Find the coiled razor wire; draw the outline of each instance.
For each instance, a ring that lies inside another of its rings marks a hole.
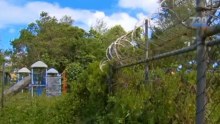
[[[207,81],[208,87],[202,90],[196,97],[199,97],[200,95],[207,94],[207,101],[205,101],[205,105],[203,107],[202,105],[202,110],[197,112],[197,114],[205,110],[206,112],[206,120],[210,122],[211,123],[220,123],[220,117],[218,113],[220,109],[220,102],[218,98],[219,94],[220,94],[219,89],[220,88],[218,83],[220,74],[219,75],[220,62],[218,63],[219,67],[218,69],[214,69],[215,61],[220,61],[219,57],[214,57],[217,55],[207,55],[211,52],[207,50],[205,56],[207,56],[210,58],[207,62],[209,66],[206,68],[206,72],[201,73],[204,73],[201,75],[205,75],[205,73],[209,76]],[[121,64],[125,63],[127,59],[128,62],[129,61],[134,58],[133,57],[129,57],[125,54],[123,52],[121,48],[128,48],[136,46],[134,41],[132,44],[132,42],[135,38],[134,34],[137,29],[135,26],[135,29],[131,32],[119,38],[114,42],[110,45],[106,51],[106,54],[107,60],[102,61],[100,65],[102,66],[106,64],[108,62],[114,60],[121,62]],[[219,16],[220,16],[219,8],[220,4],[220,1],[216,1],[210,0],[206,2],[207,9],[211,9],[210,10],[206,12],[206,16],[209,18],[207,22],[207,26],[211,26],[214,25],[219,24],[220,20]],[[177,17],[177,25],[182,25],[183,23],[183,26],[187,27],[190,25],[185,25],[187,21],[183,21],[183,19]],[[150,22],[150,26],[149,28],[155,33],[157,32],[152,30],[155,28],[153,27],[158,25],[155,24],[153,26]],[[213,54],[216,53],[220,54],[219,47],[218,45],[216,50],[215,48]],[[169,40],[167,39],[166,39],[156,34],[158,38],[159,39],[165,41]],[[172,28],[173,26],[174,25],[164,29],[165,33],[167,30],[168,32],[170,27]],[[198,65],[202,62],[207,60],[206,58],[205,60],[201,60],[197,63]],[[202,76],[197,79],[200,80],[204,77]],[[125,53],[130,52],[125,50]],[[211,67],[210,64],[214,64]],[[131,39],[130,37],[129,39],[130,35],[131,33]],[[214,37],[209,37],[212,38],[216,38]],[[189,18],[185,19],[188,20]],[[204,109],[207,108],[207,110]]]
[[[164,5],[167,0],[163,0],[159,3],[161,7],[157,9],[157,12],[152,14],[151,17],[153,18],[148,19],[149,24],[148,27],[149,31],[150,30],[151,34],[159,40],[164,42],[162,44],[158,44],[153,41],[149,40],[149,43],[153,45],[158,46],[164,47],[163,44],[168,44],[167,42],[174,40],[179,37],[183,35],[183,33],[186,34],[184,33],[186,32],[180,33],[172,32],[172,28],[176,27],[178,25],[182,26],[188,29],[196,29],[190,24],[192,23],[186,24],[191,20],[190,16],[191,17],[195,15],[195,13],[193,13],[188,16],[184,18],[182,18],[171,8]],[[146,33],[144,29],[145,20],[140,22],[142,23],[139,25],[136,24],[133,30],[122,36],[117,39],[115,40],[117,41],[112,42],[106,50],[106,59],[102,60],[100,63],[100,68],[102,71],[104,64],[105,66],[107,62],[114,61],[121,65],[126,64],[139,58],[143,56],[146,49],[143,40],[135,40],[136,37],[135,34],[137,30],[141,30],[142,31],[141,35],[146,35]],[[161,24],[162,25],[158,18],[163,11],[164,10],[169,11],[172,15],[176,21],[174,21],[174,23],[169,26],[164,28],[162,32],[167,32],[173,36],[171,37],[166,38],[161,35],[156,33],[158,32],[154,29],[156,28],[160,28]],[[207,12],[207,16],[214,11],[216,12],[210,16],[209,15],[210,20],[209,21],[211,22],[210,25],[214,23],[218,23],[220,21],[218,9],[220,2],[214,1],[216,2],[211,1],[207,1],[206,5],[212,8],[211,10]],[[187,2],[190,2],[190,0],[177,0],[174,2],[174,6],[179,6],[187,4]],[[139,53],[134,54],[137,51],[142,51]],[[168,32],[171,31],[170,33]]]

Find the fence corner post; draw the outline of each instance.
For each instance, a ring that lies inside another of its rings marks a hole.
[[[207,67],[206,58],[206,49],[204,33],[203,27],[201,26],[202,27],[198,27],[196,31],[196,35],[197,51],[197,81],[196,86],[197,84],[196,101],[196,124],[205,124],[206,122],[205,112],[206,102],[206,71]],[[196,0],[196,6],[197,16],[202,18],[204,16],[203,14],[204,12],[198,8],[204,7],[204,0]]]
[[[149,56],[149,42],[148,38],[149,40],[148,35],[148,22],[149,24],[148,19],[146,19],[145,22],[145,40],[146,44],[145,42],[146,46],[145,51],[146,58],[145,59],[147,60]],[[149,80],[149,66],[148,61],[145,66],[145,85]]]
[[[111,95],[113,92],[113,82],[114,74],[116,69],[115,68],[112,64],[109,64],[109,68],[108,77],[108,91]]]

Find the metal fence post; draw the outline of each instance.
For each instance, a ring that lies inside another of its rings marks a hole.
[[[5,62],[3,62],[2,67],[2,90],[1,103],[1,108],[5,107],[4,106],[4,92],[5,78]]]
[[[199,38],[197,40],[198,45],[197,48],[197,85],[196,102],[196,124],[204,124],[205,122],[205,110],[206,100],[205,102],[206,96],[206,92],[205,94],[206,86],[206,70],[207,66],[206,59],[206,47],[203,39]]]
[[[206,71],[207,67],[206,58],[206,54],[205,37],[203,36],[204,30],[203,32],[203,27],[201,26],[202,27],[198,27],[196,33],[196,41],[198,46],[197,47],[197,84],[196,101],[196,124],[204,124],[205,122],[205,115],[206,97],[206,91],[205,93],[206,87]],[[201,9],[203,6],[204,8],[204,0],[196,0],[196,6],[197,16],[202,18],[203,16],[203,12]]]
[[[145,22],[145,35],[146,49],[145,53],[146,57],[147,60],[148,58],[148,56],[149,52],[148,54],[149,50],[149,46],[148,33],[148,22],[149,24],[148,19],[146,19]],[[149,66],[148,62],[146,62],[145,69],[145,82],[146,84],[149,79]]]
[[[114,66],[110,64],[109,67],[108,80],[108,91],[111,95],[113,92],[113,81],[115,70]]]

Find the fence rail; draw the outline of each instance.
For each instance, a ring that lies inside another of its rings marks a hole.
[[[153,56],[154,57],[150,57],[146,59],[141,60],[137,62],[123,65],[115,67],[117,68],[115,69],[119,69],[132,66],[144,63],[146,63],[156,60],[164,58],[173,56],[189,52],[194,51],[196,50],[197,46],[197,44],[194,44],[194,45],[187,47],[186,47],[176,50],[168,52]],[[220,40],[217,40],[209,42],[205,45],[210,47],[212,46],[220,44]]]

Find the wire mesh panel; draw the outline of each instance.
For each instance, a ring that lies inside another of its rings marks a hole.
[[[196,81],[196,70],[195,53],[193,52],[188,53],[149,62],[149,79],[146,85],[145,83],[144,72],[145,64],[140,64],[132,66],[125,68],[118,69],[114,75],[114,79],[113,90],[115,94],[124,95],[119,98],[122,99],[122,106],[128,107],[127,110],[128,118],[133,118],[141,119],[137,121],[148,123],[195,123],[195,117]],[[121,93],[126,92],[126,95]],[[144,113],[137,113],[141,111]]]
[[[220,78],[220,55],[219,57],[220,48],[219,50],[220,46],[218,45],[211,48],[210,46],[208,49],[208,60],[207,77],[207,88],[206,92],[207,96],[206,109],[206,118],[207,122],[211,123],[212,124],[220,123],[220,113],[219,115],[220,107],[220,98],[219,100],[220,92],[220,86],[219,84],[220,80],[219,76]]]

